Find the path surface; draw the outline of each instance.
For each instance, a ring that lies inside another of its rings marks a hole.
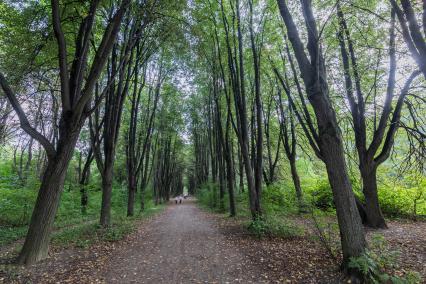
[[[239,282],[243,283],[258,282],[258,274],[255,268],[248,264],[247,257],[242,254],[215,228],[213,224],[192,201],[186,201],[182,204],[169,206],[164,213],[152,221],[147,228],[142,228],[131,245],[127,246],[117,254],[112,256],[98,276],[103,281],[110,283],[213,283]]]
[[[338,262],[334,262],[323,247],[313,239],[312,230],[304,218],[299,225],[305,228],[304,236],[281,238],[253,238],[244,228],[244,219],[227,218],[222,215],[210,214],[199,209],[193,201],[186,201],[182,204],[169,206],[161,213],[143,221],[138,225],[138,229],[117,242],[98,242],[87,248],[72,247],[68,248],[53,248],[49,258],[32,266],[3,273],[0,265],[0,284],[4,280],[8,283],[151,283],[159,284],[184,283],[342,283],[343,276],[338,268]],[[403,222],[391,221],[388,230],[369,232],[368,235],[382,233],[388,242],[390,249],[400,251],[401,255],[396,274],[401,275],[410,270],[418,271],[426,280],[426,269],[424,265],[426,222]]]

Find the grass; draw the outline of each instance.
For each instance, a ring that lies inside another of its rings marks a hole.
[[[87,247],[99,241],[116,241],[121,239],[132,232],[137,228],[136,224],[141,220],[145,219],[159,212],[164,209],[164,205],[154,207],[150,206],[143,211],[132,217],[116,216],[113,221],[110,227],[106,228],[101,227],[97,222],[91,222],[79,224],[59,231],[53,234],[52,239],[53,244],[64,247],[70,246]]]
[[[80,203],[80,193],[78,189],[66,186],[61,198],[60,206],[54,224],[54,231],[52,235],[52,243],[61,246],[69,246],[74,245],[84,247],[101,240],[109,241],[113,241],[121,239],[126,235],[134,230],[136,223],[142,219],[146,218],[162,210],[164,206],[155,206],[148,195],[146,198],[145,210],[141,213],[137,205],[135,209],[136,214],[132,217],[126,217],[127,193],[125,186],[115,185],[113,190],[111,211],[112,221],[111,227],[106,229],[99,226],[98,224],[102,192],[93,187],[88,191],[89,201],[86,214],[82,214]],[[25,237],[36,197],[37,189],[22,188],[17,189],[0,189],[0,246],[5,246]],[[139,200],[136,200],[138,206],[140,204]]]

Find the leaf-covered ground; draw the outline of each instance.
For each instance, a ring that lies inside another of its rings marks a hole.
[[[339,270],[338,263],[332,259],[327,251],[315,237],[315,229],[310,220],[305,219],[293,220],[298,224],[305,227],[305,233],[300,236],[288,238],[267,237],[260,239],[255,237],[246,230],[244,218],[228,218],[223,215],[210,213],[200,210],[192,201],[186,201],[181,205],[171,205],[163,212],[149,219],[138,223],[138,229],[120,241],[112,242],[102,241],[85,248],[71,247],[67,248],[53,247],[50,258],[26,269],[4,264],[0,270],[0,282],[13,283],[339,283],[343,281],[343,277]],[[400,266],[396,273],[403,273],[408,270],[416,270],[425,276],[425,240],[426,228],[425,223],[399,222],[394,221],[389,223],[389,230],[380,231],[388,241],[389,247],[401,251]],[[368,232],[369,237],[374,233]]]

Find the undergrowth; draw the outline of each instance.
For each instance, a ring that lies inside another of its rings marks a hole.
[[[255,236],[259,238],[268,237],[279,237],[288,238],[295,237],[303,235],[304,229],[294,224],[289,220],[285,219],[272,215],[267,215],[252,221],[248,222],[247,226],[250,232]]]
[[[137,214],[131,218],[126,217],[127,191],[126,187],[115,183],[113,190],[111,207],[112,223],[111,228],[105,229],[97,227],[99,216],[102,193],[97,186],[93,186],[88,187],[88,206],[85,214],[82,213],[80,202],[80,193],[78,187],[66,186],[62,195],[59,209],[54,223],[53,242],[59,245],[79,245],[83,246],[94,242],[99,239],[106,240],[113,240],[121,238],[129,232],[133,222],[158,211],[164,207],[160,206],[155,207],[150,196],[146,196],[145,209],[144,213],[136,209]],[[25,237],[36,197],[37,191],[37,185],[30,187],[15,189],[0,189],[0,246],[3,246]],[[140,204],[139,198],[135,204]]]
[[[387,249],[386,242],[382,235],[375,235],[372,240],[370,248],[365,251],[360,257],[351,257],[349,264],[349,268],[357,269],[362,274],[364,283],[385,283],[401,284],[403,283],[412,284],[423,283],[419,273],[412,271],[408,271],[402,276],[397,276],[391,272],[398,268],[397,264],[397,260],[399,253],[396,251],[390,251]]]

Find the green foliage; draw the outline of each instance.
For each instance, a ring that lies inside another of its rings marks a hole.
[[[165,206],[154,206],[152,202],[147,202],[145,211],[141,212],[130,218],[123,215],[115,216],[110,227],[106,228],[102,228],[97,222],[97,219],[87,223],[82,223],[75,226],[67,227],[53,234],[53,238],[52,239],[53,243],[62,246],[70,246],[87,247],[94,243],[101,241],[117,241],[123,238],[130,233],[131,233],[138,227],[134,226],[135,222],[148,217],[162,210]]]
[[[303,235],[303,229],[297,226],[290,221],[280,216],[274,215],[266,215],[253,221],[248,224],[248,228],[251,233],[257,237],[260,238],[267,236],[276,237],[281,237],[286,238],[295,237]]]
[[[312,191],[308,192],[310,194],[312,202],[313,205],[323,210],[328,210],[334,208],[334,204],[332,191],[329,183],[327,179],[322,179],[317,181],[316,186],[314,186]]]
[[[412,284],[417,283],[421,283],[421,278],[418,273],[410,271],[403,277],[393,276],[388,273],[389,270],[396,268],[396,261],[398,253],[394,251],[388,251],[383,236],[379,235],[375,235],[372,240],[371,250],[367,250],[360,256],[351,258],[348,266],[361,272],[364,278],[364,283],[393,283],[397,284],[402,283]]]
[[[32,211],[33,205],[35,201],[37,192],[33,190],[29,189],[20,189],[16,190],[4,189],[0,189],[0,224],[3,228],[3,226],[10,227],[23,226],[29,223]]]
[[[291,182],[278,182],[264,188],[262,192],[262,206],[265,211],[269,212],[296,213],[298,209],[297,206],[297,201],[294,188]]]
[[[219,207],[219,196],[218,192],[219,190],[218,185],[214,183],[209,182],[205,184],[196,192],[196,195],[197,199],[202,206],[213,210],[217,210]]]
[[[8,227],[0,226],[0,246],[2,246],[10,243],[18,239],[22,238],[26,235],[28,228],[26,227]]]
[[[112,213],[113,225],[107,230],[102,231],[97,226],[100,209],[102,193],[96,183],[90,183],[87,188],[89,198],[86,214],[82,215],[80,200],[81,194],[78,187],[66,185],[63,193],[57,215],[55,219],[53,241],[61,245],[70,244],[82,245],[91,243],[97,239],[106,240],[112,240],[119,239],[129,232],[133,222],[142,217],[151,215],[163,207],[155,207],[151,199],[151,194],[146,194],[145,211],[136,215],[134,218],[127,218],[125,214],[125,210],[127,202],[127,188],[118,184],[114,184],[112,196]],[[25,237],[37,194],[37,183],[30,188],[4,189],[0,189],[0,245],[5,245],[19,239]],[[135,204],[140,204],[138,199]]]
[[[403,181],[381,184],[378,189],[379,199],[383,212],[388,215],[396,217],[399,216],[426,216],[426,177],[419,177],[411,175],[407,175]]]

